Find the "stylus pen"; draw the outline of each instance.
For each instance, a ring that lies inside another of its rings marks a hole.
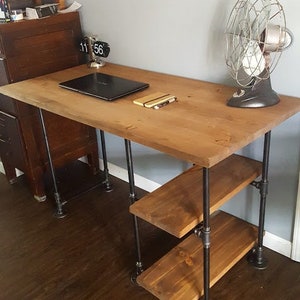
[[[171,99],[159,104],[154,106],[153,108],[156,109],[160,109],[160,108],[165,106],[173,102],[175,102],[176,98],[177,97],[175,97]]]

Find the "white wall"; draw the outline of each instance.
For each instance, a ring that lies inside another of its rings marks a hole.
[[[111,47],[111,53],[108,60],[115,63],[221,83],[235,84],[229,77],[224,60],[224,53],[223,34],[228,16],[236,1],[230,0],[212,0],[208,1],[190,0],[183,1],[175,0],[77,0],[84,6],[80,9],[84,34],[97,34],[99,38],[109,43]],[[274,130],[272,136],[272,142],[270,172],[270,186],[266,219],[266,230],[285,239],[291,241],[296,200],[300,153],[300,113]],[[283,54],[279,64],[272,75],[273,87],[277,92],[300,97],[300,83],[298,79],[298,75],[300,68],[299,56],[300,50],[300,20],[299,16],[300,2],[296,0],[282,0],[281,3],[285,9],[288,28],[293,31],[295,38],[293,47]],[[134,145],[135,167],[135,172],[157,182],[163,183],[187,167],[186,162],[181,162],[157,152],[138,145]],[[224,208],[252,222],[257,223],[258,196],[249,188],[230,202]],[[116,137],[108,135],[107,141],[109,160],[123,168],[125,164],[123,148],[123,141]],[[262,140],[258,141],[241,152],[256,158],[261,158]]]

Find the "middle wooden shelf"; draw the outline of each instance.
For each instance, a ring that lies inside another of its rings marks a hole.
[[[200,223],[203,219],[202,197],[203,191],[203,185],[202,168],[198,166],[194,166],[184,172],[153,192],[148,194],[129,207],[131,213],[165,231],[179,238],[182,237]],[[210,212],[211,214],[249,184],[261,174],[262,163],[258,161],[238,155],[234,154],[221,162],[210,169]]]

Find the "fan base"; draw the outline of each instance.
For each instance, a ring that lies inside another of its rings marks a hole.
[[[227,103],[227,105],[232,107],[249,108],[258,108],[272,106],[279,103],[280,99],[276,92],[272,89],[271,85],[270,78],[264,80],[256,81],[251,88],[247,88],[237,92],[231,97]]]

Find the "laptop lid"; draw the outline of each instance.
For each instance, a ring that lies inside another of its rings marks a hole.
[[[111,75],[100,73],[93,73],[84,76],[63,82],[59,83],[59,86],[68,89],[88,95],[96,97],[104,100],[111,101],[124,96],[149,87],[149,84],[141,82],[131,80]]]

